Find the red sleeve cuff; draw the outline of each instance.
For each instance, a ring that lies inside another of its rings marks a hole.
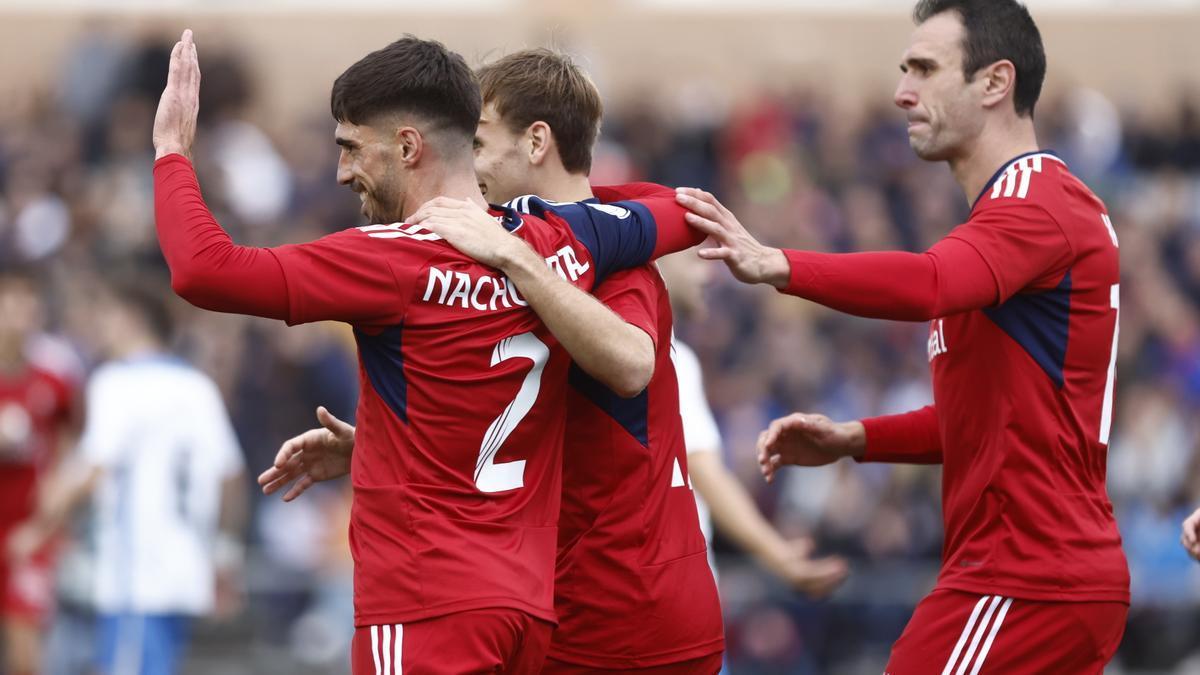
[[[862,419],[866,437],[866,449],[862,457],[855,459],[860,462],[884,462],[918,464],[940,464],[942,460],[942,450],[936,410],[932,405],[909,413]]]

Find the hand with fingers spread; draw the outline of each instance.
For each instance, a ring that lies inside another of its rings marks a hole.
[[[323,407],[318,407],[317,416],[322,428],[312,429],[285,442],[278,451],[274,465],[258,476],[258,482],[266,495],[273,494],[290,483],[295,482],[283,496],[283,501],[292,501],[316,483],[340,477],[349,473],[355,437],[355,427],[339,419]]]
[[[691,211],[684,217],[689,225],[707,234],[716,243],[715,247],[698,249],[698,256],[708,260],[722,260],[737,279],[746,283],[767,283],[781,289],[789,283],[791,269],[790,264],[781,249],[764,246],[745,229],[733,214],[710,193],[692,188],[678,188],[676,196],[677,203]]]
[[[167,83],[160,99],[154,122],[153,133],[153,142],[157,159],[170,154],[177,153],[190,158],[195,135],[199,103],[200,72],[196,47],[193,41],[192,30],[183,30],[180,41],[175,44],[171,54]]]
[[[760,468],[769,483],[776,472],[782,465],[821,466],[834,462],[843,457],[860,457],[865,450],[865,431],[861,422],[836,423],[823,415],[800,413],[795,413],[774,421],[760,434],[757,445]]]
[[[529,248],[523,242],[502,227],[497,219],[474,201],[437,197],[423,204],[413,215],[406,219],[408,223],[420,225],[440,236],[460,252],[485,265],[501,269],[522,251],[518,247]]]
[[[1183,523],[1182,530],[1181,542],[1189,554],[1198,561],[1200,561],[1200,509],[1196,509]]]
[[[764,561],[768,568],[793,588],[811,597],[819,598],[827,596],[845,580],[849,572],[847,560],[837,556],[813,558],[814,542],[806,537],[785,542],[779,551]]]

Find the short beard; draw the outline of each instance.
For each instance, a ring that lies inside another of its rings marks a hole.
[[[369,215],[370,224],[388,224],[400,222],[403,220],[402,206],[399,199],[388,199],[384,200],[376,197],[373,199],[375,208]]]

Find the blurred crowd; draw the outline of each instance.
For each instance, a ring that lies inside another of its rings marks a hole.
[[[812,602],[790,593],[717,539],[732,673],[877,673],[915,604],[934,582],[941,547],[940,478],[937,468],[841,463],[819,469],[791,469],[772,487],[761,482],[753,458],[753,439],[772,418],[798,409],[842,420],[912,409],[930,402],[925,326],[854,319],[761,287],[743,286],[715,268],[706,289],[707,315],[677,317],[677,331],[702,357],[709,397],[725,439],[725,457],[785,535],[813,535],[823,550],[852,560],[852,578],[830,601]],[[1093,91],[1075,90],[1050,93],[1036,109],[1041,144],[1056,151],[1108,203],[1120,241],[1123,269],[1116,420],[1109,458],[1109,486],[1132,570],[1134,607],[1114,672],[1179,672],[1200,664],[1200,569],[1178,545],[1179,523],[1200,501],[1196,411],[1200,408],[1200,110],[1189,92],[1175,92],[1142,108],[1124,108]],[[922,250],[964,219],[970,206],[944,166],[922,163],[909,150],[903,118],[881,91],[876,104],[839,109],[823,82],[764,82],[757,95],[730,100],[697,84],[630,99],[636,103],[609,106],[593,175],[597,183],[645,180],[712,189],[759,238],[773,245],[829,251],[895,249]],[[343,665],[351,627],[349,561],[345,537],[349,487],[342,481],[322,485],[292,504],[261,496],[251,478],[269,464],[282,441],[314,425],[317,404],[352,420],[358,379],[352,339],[340,325],[285,327],[282,323],[202,312],[175,300],[173,350],[213,378],[222,392],[245,456],[251,500],[243,601],[226,621],[200,625],[188,672],[330,672]],[[120,42],[97,34],[77,42],[56,80],[0,106],[0,265],[31,263],[38,269],[49,311],[38,357],[83,380],[102,358],[95,342],[93,290],[112,275],[142,272],[157,284],[164,267],[154,235],[150,127],[166,74],[169,41]],[[336,151],[324,100],[283,124],[255,116],[256,74],[236,53],[205,53],[197,164],[206,199],[237,243],[270,245],[308,240],[359,223],[358,200],[334,181]],[[86,516],[58,577],[61,602],[85,604],[87,580]]]

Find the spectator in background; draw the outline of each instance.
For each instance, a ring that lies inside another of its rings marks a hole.
[[[19,539],[20,525],[35,511],[44,472],[56,463],[63,447],[75,437],[74,393],[69,383],[27,360],[27,349],[39,326],[43,308],[37,281],[28,273],[12,268],[0,272],[0,540],[8,549]],[[0,556],[0,615],[3,619],[3,671],[11,675],[33,675],[41,671],[41,633],[53,605],[52,557],[49,544],[30,549],[26,556]]]
[[[143,283],[119,283],[102,293],[94,305],[94,322],[101,345],[110,360],[94,373],[87,389],[88,415],[79,453],[56,477],[34,517],[19,530],[11,547],[18,559],[26,559],[64,525],[76,505],[93,496],[97,535],[95,601],[100,617],[97,669],[105,675],[167,675],[176,672],[192,619],[228,607],[230,573],[238,566],[243,513],[242,455],[217,388],[207,377],[165,351],[172,321],[161,295],[146,289],[166,286]]]

